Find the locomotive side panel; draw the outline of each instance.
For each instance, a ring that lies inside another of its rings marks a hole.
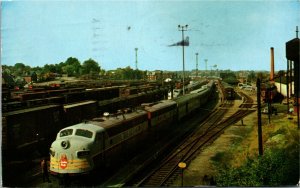
[[[163,100],[165,101],[160,101],[160,102],[152,106],[146,106],[145,109],[148,113],[149,128],[152,129],[162,129],[166,128],[167,125],[175,121],[175,119],[177,112],[176,108],[176,104],[174,101],[168,100]]]
[[[143,121],[137,124],[133,121],[127,122],[130,124],[135,125],[117,134],[112,136],[106,135],[104,138],[104,151],[103,161],[100,162],[100,164],[105,164],[106,167],[115,167],[115,165],[119,164],[125,160],[129,160],[128,156],[132,156],[133,153],[137,153],[139,146],[142,142],[141,141],[146,138],[147,131],[146,131],[148,127],[146,116],[143,116]]]

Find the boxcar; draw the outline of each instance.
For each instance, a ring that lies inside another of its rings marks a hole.
[[[79,102],[70,104],[66,104],[63,106],[64,110],[64,115],[63,113],[64,119],[64,125],[67,126],[79,123],[85,120],[93,118],[97,116],[97,101],[83,101]]]
[[[47,152],[48,154],[48,149],[58,130],[62,129],[62,107],[59,105],[48,105],[44,106],[14,111],[1,114],[3,116],[2,123],[7,126],[6,129],[6,133],[3,133],[6,138],[7,153],[11,158],[17,157],[21,157],[30,154],[34,151],[38,150],[42,152],[42,153]]]

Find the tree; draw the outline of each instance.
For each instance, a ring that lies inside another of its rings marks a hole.
[[[50,64],[48,65],[47,63],[44,67],[44,72],[47,73],[52,72],[53,73],[57,73],[56,65]]]
[[[32,82],[37,82],[37,76],[36,72],[32,72],[31,77]]]
[[[235,85],[239,82],[238,81],[235,74],[232,72],[228,72],[226,73],[220,73],[220,76],[224,82],[227,82],[229,84]]]
[[[99,74],[100,71],[100,67],[97,62],[90,58],[90,59],[87,60],[83,62],[82,69],[82,74]]]
[[[22,76],[24,74],[25,68],[26,67],[25,64],[21,63],[16,63],[14,66],[14,71],[13,71],[15,76]]]
[[[256,82],[256,75],[254,71],[250,71],[250,73],[248,75],[247,80],[250,82]]]
[[[67,76],[73,76],[77,75],[76,71],[76,67],[72,65],[64,65],[66,66],[62,67],[63,72],[67,74],[69,75]]]
[[[9,88],[14,88],[15,84],[15,82],[11,74],[10,75],[10,71],[7,69],[3,70],[5,69],[2,69],[2,77]]]
[[[79,74],[79,70],[80,72],[81,65],[78,59],[77,58],[69,57],[65,62],[63,67],[62,68],[63,72],[68,74],[70,76],[78,76]]]

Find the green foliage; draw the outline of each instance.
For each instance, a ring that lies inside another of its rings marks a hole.
[[[32,81],[35,82],[37,81],[37,76],[36,72],[32,72],[31,77]]]
[[[250,82],[256,82],[257,77],[256,76],[255,72],[253,71],[251,71],[248,75],[247,79],[249,83]]]
[[[2,77],[9,88],[13,88],[15,86],[15,82],[11,74],[8,72],[11,72],[5,69],[2,73]]]
[[[239,81],[237,80],[236,75],[232,72],[228,72],[224,73],[220,73],[220,77],[223,79],[221,80],[227,83],[232,85],[236,85]]]
[[[270,137],[272,137],[278,134],[286,134],[287,132],[287,130],[283,128],[281,128],[276,131],[269,134]]]
[[[134,70],[129,66],[125,68],[119,68],[114,71],[110,71],[106,73],[109,75],[110,79],[111,78],[123,80],[127,80],[142,79],[145,77],[146,73],[146,71]]]
[[[80,71],[81,65],[78,59],[76,58],[70,57],[65,61],[64,66],[62,66],[63,73],[65,73],[69,75],[70,76],[78,76]]]
[[[82,67],[82,74],[99,74],[100,68],[99,64],[95,61],[93,59],[89,59],[89,60],[84,61]]]
[[[271,148],[266,150],[263,156],[259,156],[258,158],[247,158],[246,162],[242,165],[240,167],[234,168],[229,165],[225,158],[226,154],[219,154],[214,157],[214,164],[218,170],[218,174],[216,178],[217,186],[277,186],[292,185],[296,185],[299,179],[299,136],[297,132],[290,132],[289,137],[293,139],[287,146],[286,148]],[[277,132],[280,133],[286,132],[279,129]]]

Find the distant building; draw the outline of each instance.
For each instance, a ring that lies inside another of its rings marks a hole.
[[[167,71],[156,70],[154,71],[148,71],[147,74],[147,80],[151,81],[164,80],[168,78],[169,78],[173,79],[175,74],[173,72]]]

